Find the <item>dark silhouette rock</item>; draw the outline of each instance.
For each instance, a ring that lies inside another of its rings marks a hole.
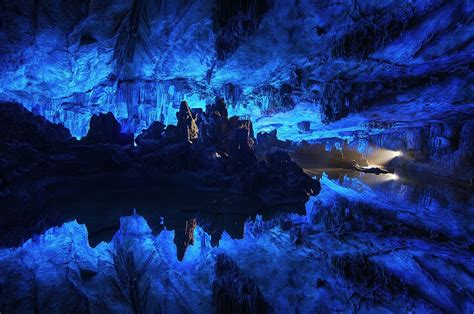
[[[118,122],[110,111],[106,114],[93,115],[90,122],[90,126],[89,130],[87,134],[82,141],[87,144],[106,144],[129,145],[133,145],[133,134],[127,134],[121,133],[121,127],[119,122]]]
[[[276,129],[266,133],[268,132],[259,132],[257,135],[257,143],[258,145],[263,147],[270,148],[278,145],[279,141],[277,138],[277,131]]]
[[[12,121],[20,120],[24,127],[17,132],[12,132],[7,127],[1,135],[5,139],[0,145],[0,173],[2,177],[1,185],[2,191],[8,188],[19,195],[31,195],[43,193],[50,183],[37,182],[37,178],[53,182],[71,177],[78,180],[102,173],[106,176],[123,175],[127,177],[157,177],[170,179],[183,184],[198,188],[225,190],[245,194],[270,206],[285,204],[301,204],[307,201],[309,196],[319,192],[319,183],[307,176],[285,151],[267,154],[266,159],[258,161],[254,148],[255,143],[251,120],[235,117],[227,118],[226,104],[218,99],[214,105],[209,105],[205,113],[194,110],[194,114],[184,101],[178,114],[178,126],[165,126],[159,122],[154,123],[137,138],[137,147],[128,144],[133,143],[133,136],[122,134],[120,125],[111,113],[92,116],[89,133],[82,141],[72,140],[63,127],[35,117],[26,111],[24,118],[19,106],[7,115],[13,117],[6,125],[12,125],[12,131],[16,127]],[[197,121],[205,126],[200,133],[196,125]],[[3,114],[9,110],[4,107]]]
[[[229,120],[227,117],[227,109],[225,108],[225,104],[221,99],[217,98],[215,104],[207,104],[205,114],[203,114],[200,124],[201,132],[200,137],[200,141],[205,144],[214,145],[221,149],[224,149],[224,139],[226,138],[229,131]]]
[[[160,140],[163,138],[165,130],[165,125],[158,121],[156,121],[152,123],[148,129],[143,130],[141,134],[137,136],[135,141],[139,146],[141,142],[145,140]]]
[[[243,174],[242,181],[244,191],[257,195],[260,200],[265,204],[269,206],[291,204],[300,204],[306,202],[309,196],[318,194],[320,190],[320,185],[318,181],[307,176],[303,171],[291,158],[287,152],[281,151],[267,153],[266,161],[260,162],[253,168]]]
[[[277,130],[273,130],[269,132],[259,132],[256,139],[257,143],[256,148],[257,154],[264,156],[266,152],[277,150],[293,150],[293,144],[290,140],[284,141],[277,139]]]
[[[186,250],[189,245],[194,245],[195,240],[194,237],[194,231],[197,225],[197,221],[194,217],[193,219],[189,219],[185,221],[184,230],[175,230],[175,234],[174,241],[176,245],[177,249],[178,260],[182,261]]]
[[[12,190],[15,184],[23,184],[21,178],[27,176],[37,176],[41,178],[41,172],[49,167],[51,163],[49,156],[54,154],[66,146],[72,139],[68,130],[62,126],[50,122],[43,117],[35,115],[17,103],[0,103],[0,197],[3,191],[9,190],[14,195],[17,191]]]
[[[254,165],[257,163],[257,159],[253,150],[253,141],[250,137],[250,133],[248,128],[238,128],[234,130],[234,135],[230,143],[229,148],[229,153],[235,165],[246,165],[244,166]]]
[[[61,125],[54,124],[48,121],[43,116],[36,116],[21,105],[17,103],[0,103],[0,149],[5,148],[6,143],[27,143],[38,149],[46,149],[56,145],[56,146],[71,139],[71,136],[68,129]]]
[[[216,98],[215,109],[216,107],[217,112],[219,112],[220,116],[224,118],[228,118],[228,114],[227,107],[225,103],[223,98],[218,98],[220,97]]]

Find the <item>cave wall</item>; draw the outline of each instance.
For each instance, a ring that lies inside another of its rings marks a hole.
[[[426,99],[435,104],[446,100],[436,91],[437,86],[446,85],[459,91],[446,101],[451,105],[473,104],[473,37],[473,4],[470,0],[384,1],[366,1],[252,0],[228,1],[224,0],[176,1],[157,0],[85,1],[37,0],[15,2],[2,0],[0,14],[0,101],[19,101],[29,109],[68,127],[75,136],[85,136],[89,119],[94,113],[111,111],[122,123],[123,129],[138,132],[154,120],[171,123],[180,100],[187,99],[191,106],[201,107],[216,96],[223,96],[236,114],[249,114],[256,118],[293,110],[298,103],[306,103],[320,109],[320,114],[308,118],[318,123],[331,123],[379,104],[410,97],[413,106],[421,106]],[[443,111],[444,106],[440,103],[434,110]]]

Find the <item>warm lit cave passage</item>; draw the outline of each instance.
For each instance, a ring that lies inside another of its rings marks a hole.
[[[474,313],[474,3],[470,0],[311,0],[0,0],[0,313]]]

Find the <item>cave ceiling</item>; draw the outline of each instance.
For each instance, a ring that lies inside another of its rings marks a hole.
[[[448,112],[473,113],[474,2],[467,0],[392,1],[348,0],[341,1],[277,0],[216,1],[206,0],[195,1],[123,0],[117,1],[1,0],[0,5],[0,99],[17,101],[52,121],[64,123],[74,135],[85,135],[91,114],[110,111],[124,124],[134,132],[156,120],[171,124],[180,99],[187,99],[191,106],[202,107],[216,96],[222,96],[237,114],[250,114],[256,119],[288,112],[291,123],[299,122],[301,110],[311,113],[303,118],[312,122],[315,135],[327,124],[362,114],[364,118],[351,123],[370,120],[394,120],[394,116],[411,112],[418,121],[427,117],[414,108],[430,107],[429,119],[444,119]],[[378,115],[367,115],[374,107]],[[271,125],[260,125],[262,130],[270,129]]]

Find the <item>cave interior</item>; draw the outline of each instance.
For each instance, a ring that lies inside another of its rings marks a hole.
[[[474,1],[465,0],[0,0],[0,313],[468,313],[474,313]]]

